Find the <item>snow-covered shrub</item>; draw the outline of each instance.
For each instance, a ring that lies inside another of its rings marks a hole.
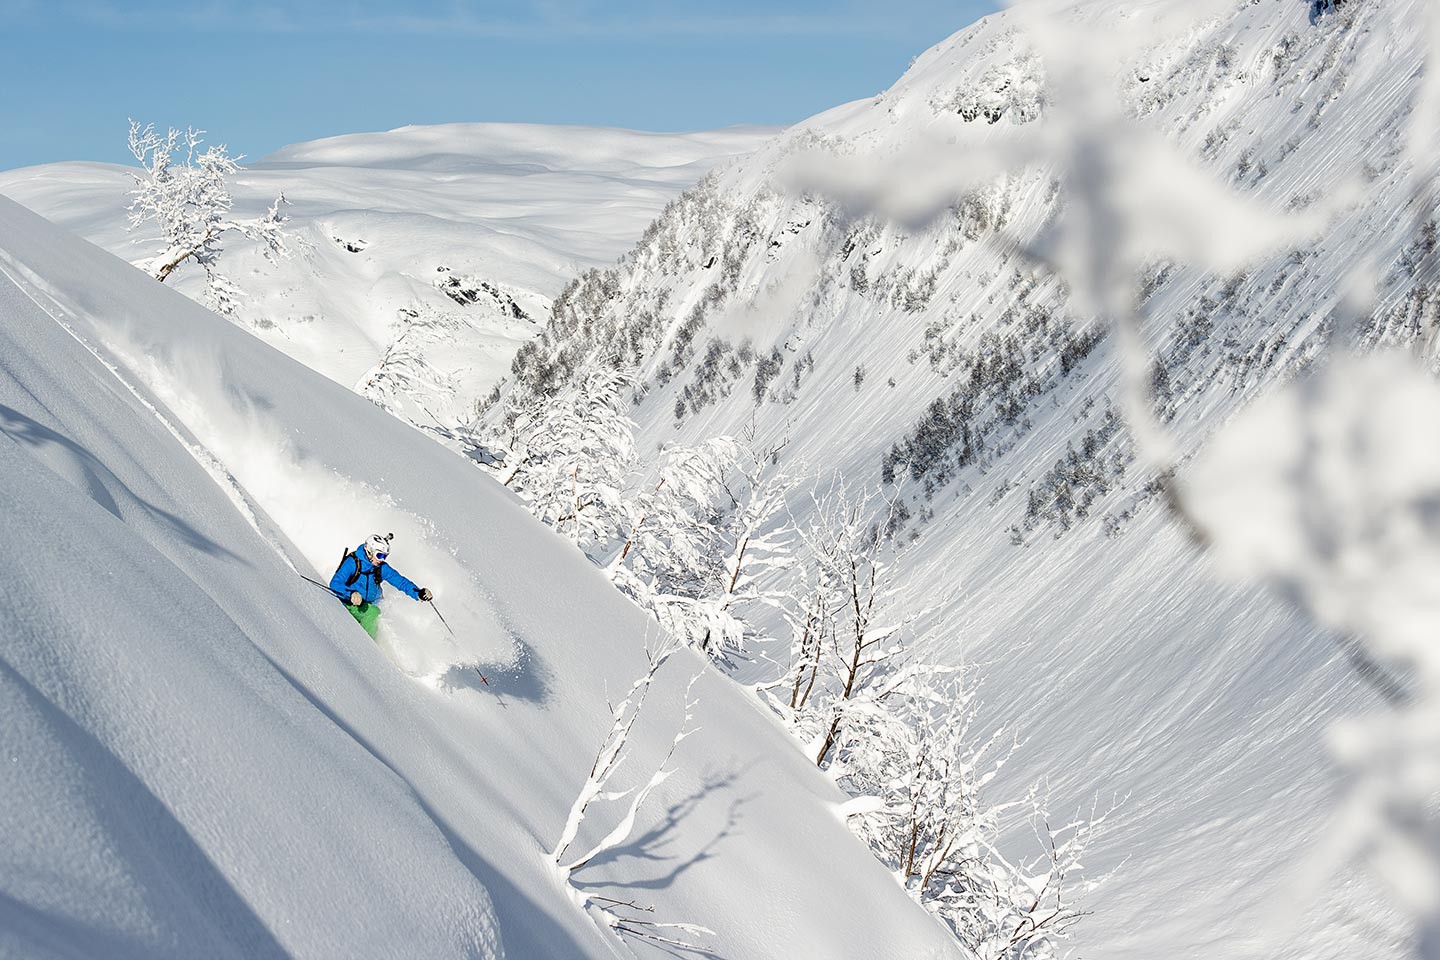
[[[521,408],[511,396],[501,424],[487,445],[504,453],[497,473],[502,482],[519,493],[537,517],[582,546],[608,542],[620,524],[624,508],[623,492],[635,457],[634,425],[628,414],[628,395],[632,382],[628,374],[603,367],[593,369],[568,390],[546,402],[533,402]]]
[[[374,366],[363,375],[356,385],[356,391],[379,406],[400,415],[402,403],[407,399],[419,403],[424,396],[452,395],[458,389],[453,379],[437,369],[429,361],[424,348],[453,323],[448,318],[428,306],[399,310],[397,333]]]
[[[635,493],[626,503],[623,545],[608,567],[613,581],[671,633],[717,660],[745,649],[754,637],[756,614],[762,609],[779,607],[784,595],[776,584],[777,574],[788,561],[793,542],[785,500],[792,480],[733,437],[719,437],[693,447],[669,450],[658,480]]]
[[[835,756],[829,772],[853,798],[847,806],[849,824],[919,903],[942,919],[974,956],[991,960],[1035,960],[1058,957],[1060,944],[1084,914],[1077,899],[1107,878],[1079,879],[1082,854],[1109,814],[1052,825],[1042,790],[1037,786],[1018,802],[992,804],[985,792],[1016,746],[999,731],[986,735],[975,729],[976,697],[961,671],[919,665],[899,670],[887,680],[885,693],[868,722],[878,730]],[[1014,862],[998,847],[1002,821],[1027,823],[1033,830],[1038,850]]]
[[[231,157],[223,144],[202,147],[204,130],[170,128],[165,134],[131,119],[128,142],[131,153],[144,169],[132,175],[135,182],[128,214],[132,231],[152,222],[164,247],[144,268],[161,282],[190,260],[206,271],[208,304],[219,313],[234,316],[240,291],[217,269],[226,233],[236,233],[257,243],[267,259],[287,254],[283,195],[278,196],[266,214],[256,219],[241,220],[231,217],[233,202],[227,179],[240,170],[239,157]]]
[[[653,914],[653,909],[634,902],[622,902],[587,892],[585,884],[577,882],[576,875],[598,856],[625,843],[634,831],[639,811],[652,792],[676,772],[669,765],[678,746],[694,732],[694,687],[698,674],[687,685],[683,719],[663,758],[640,787],[622,791],[613,789],[610,782],[631,755],[630,738],[659,671],[681,647],[667,642],[658,653],[647,650],[649,668],[632,686],[626,697],[612,710],[611,725],[598,750],[590,772],[572,804],[567,820],[550,858],[562,882],[570,889],[575,903],[603,927],[622,939],[626,937],[692,952],[703,952],[699,947],[678,937],[713,935],[713,931],[695,924],[657,921],[641,913]],[[613,827],[599,840],[571,859],[567,855],[578,839],[583,825],[602,805],[625,801]]]

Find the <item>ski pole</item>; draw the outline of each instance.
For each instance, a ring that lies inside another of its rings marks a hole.
[[[427,601],[442,623],[450,633],[453,639],[455,634],[452,628],[449,627],[448,623],[440,612],[433,600]],[[483,673],[477,665],[475,669],[482,681],[487,687],[489,686],[488,679]]]
[[[347,598],[337,591],[325,584],[321,583],[302,574],[298,574],[301,579],[324,590],[329,593],[338,598],[343,600]]]
[[[428,602],[442,623],[453,638],[455,635],[453,629],[449,627],[448,623],[435,605],[432,599]]]

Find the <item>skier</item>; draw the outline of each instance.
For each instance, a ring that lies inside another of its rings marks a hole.
[[[434,595],[429,589],[418,587],[387,563],[393,534],[384,535],[374,534],[353,550],[346,553],[330,582],[330,589],[346,603],[348,610],[372,638],[376,639],[380,614],[379,603],[382,597],[381,580],[387,581],[414,599],[420,601],[430,601]]]

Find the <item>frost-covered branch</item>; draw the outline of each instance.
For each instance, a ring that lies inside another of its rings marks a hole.
[[[779,607],[783,594],[777,583],[794,546],[793,525],[789,522],[785,499],[792,484],[790,477],[742,443],[730,437],[718,437],[694,447],[668,450],[657,480],[643,485],[627,502],[626,520],[622,527],[623,543],[607,568],[618,586],[655,617],[664,628],[717,660],[744,649],[755,635],[758,613]]]
[[[1440,659],[1434,639],[1439,633],[1440,540],[1431,516],[1440,493],[1440,462],[1415,437],[1427,435],[1440,415],[1440,388],[1434,380],[1436,328],[1418,330],[1415,355],[1350,356],[1379,303],[1381,265],[1373,255],[1357,256],[1334,284],[1339,295],[1326,318],[1329,354],[1296,381],[1264,398],[1213,437],[1194,465],[1185,466],[1178,445],[1156,417],[1147,393],[1152,367],[1141,335],[1141,311],[1131,291],[1139,255],[1166,254],[1202,270],[1241,266],[1268,247],[1308,243],[1356,191],[1342,182],[1300,216],[1266,210],[1203,176],[1172,148],[1123,119],[1109,63],[1138,37],[1136,28],[1086,37],[1051,16],[1055,8],[1043,0],[1028,0],[1017,7],[1055,80],[1052,139],[1040,153],[1065,170],[1069,228],[1062,270],[1094,312],[1119,331],[1127,390],[1126,419],[1141,457],[1159,478],[1173,517],[1231,570],[1265,580],[1321,630],[1340,637],[1358,678],[1377,692],[1386,708],[1369,718],[1345,724],[1336,740],[1339,757],[1358,777],[1346,822],[1333,856],[1368,860],[1390,884],[1402,906],[1418,919],[1420,956],[1440,959],[1440,777],[1432,760],[1440,750]],[[1440,127],[1440,11],[1424,3],[1420,21],[1406,26],[1424,35],[1428,66],[1418,73],[1401,168],[1409,178],[1410,276],[1417,283],[1432,284],[1438,261],[1434,235],[1437,139]],[[1171,19],[1199,13],[1177,8]]]
[[[356,391],[377,405],[399,415],[403,401],[410,399],[419,402],[417,398],[426,394],[451,395],[458,389],[454,381],[431,364],[426,349],[451,322],[448,318],[426,305],[399,311],[399,331],[383,352],[377,363],[364,374],[356,385]]]
[[[697,700],[694,688],[702,673],[695,674],[686,686],[682,722],[655,769],[640,787],[620,790],[612,789],[609,782],[630,754],[630,738],[659,671],[680,648],[672,642],[658,653],[650,655],[650,665],[612,712],[612,723],[593,763],[592,768],[573,803],[565,825],[550,858],[578,904],[602,926],[621,936],[692,950],[701,949],[676,935],[713,935],[713,931],[695,924],[657,921],[636,916],[635,912],[653,913],[654,908],[588,893],[574,882],[573,875],[594,861],[599,856],[624,844],[633,833],[642,806],[652,793],[676,771],[669,765],[679,745],[697,730],[693,725]],[[627,801],[611,830],[573,859],[566,857],[596,803],[616,803]]]
[[[640,788],[632,793],[629,805],[612,830],[582,855],[563,869],[572,872],[582,868],[603,852],[613,849],[628,839],[633,831],[639,809],[651,793],[673,774],[674,770],[667,767],[679,745],[697,730],[692,725],[696,704],[693,689],[701,674],[697,673],[687,686],[683,720],[665,755],[648,781]],[[643,693],[619,741],[622,752],[634,720],[638,716],[643,700]],[[653,662],[651,670],[646,676],[646,689],[658,668],[668,656],[667,654]],[[602,788],[617,765],[618,761],[603,770]],[[620,794],[602,792],[597,798],[618,799]],[[580,815],[582,821],[585,812],[582,808]]]
[[[507,406],[500,421],[481,442],[502,454],[494,472],[503,484],[519,493],[537,517],[583,548],[606,544],[621,522],[624,488],[635,459],[634,425],[627,411],[631,377],[625,372],[599,365],[586,373],[572,386],[547,402],[531,402],[520,408]]]
[[[563,831],[552,854],[552,859],[558,866],[574,841],[591,804],[598,799],[615,799],[604,791],[609,779],[624,758],[630,734],[636,723],[657,674],[678,648],[670,645],[656,654],[649,654],[649,669],[637,679],[624,699],[613,709],[611,726],[598,751],[591,770],[572,805]]]

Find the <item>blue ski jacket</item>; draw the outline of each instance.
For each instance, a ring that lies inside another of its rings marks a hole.
[[[385,562],[373,563],[367,558],[363,543],[344,556],[330,583],[330,589],[342,598],[348,598],[351,592],[359,592],[366,603],[378,603],[382,596],[381,580],[387,581],[414,599],[419,600],[419,589],[416,585]]]

